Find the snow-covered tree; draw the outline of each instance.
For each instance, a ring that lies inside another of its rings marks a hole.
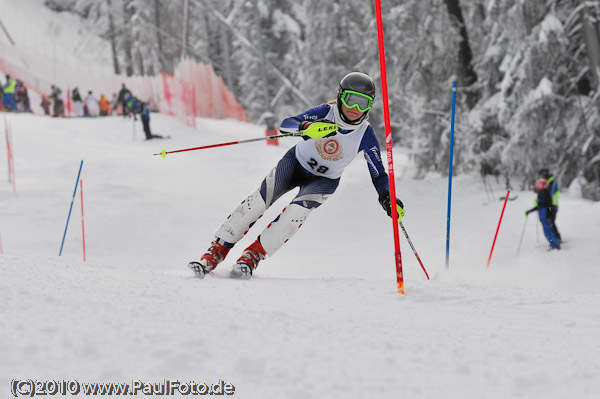
[[[382,2],[392,133],[396,142],[411,149],[420,177],[431,171],[447,173],[452,81],[458,81],[454,172],[474,171],[520,178],[523,188],[533,181],[540,167],[550,167],[564,187],[576,179],[586,197],[600,199],[600,111],[598,104],[600,73],[600,0],[581,1],[577,0],[519,1],[509,0],[393,0]],[[245,108],[249,117],[256,122],[270,110],[278,119],[335,98],[338,81],[349,71],[370,73],[380,88],[379,62],[374,2],[359,0],[169,0],[46,0],[46,4],[55,10],[73,12],[88,20],[98,33],[112,42],[115,73],[144,74],[171,72],[184,55],[211,64]],[[381,136],[383,129],[381,96],[377,98],[369,120]],[[261,45],[265,56],[262,70]]]

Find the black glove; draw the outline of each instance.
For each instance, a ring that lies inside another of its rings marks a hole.
[[[530,214],[532,212],[537,211],[537,207],[534,207],[534,208],[527,210],[525,213],[526,216]]]
[[[379,202],[388,215],[389,216],[391,217],[391,205],[390,194],[389,189],[386,189],[382,190],[378,198]],[[402,201],[397,198],[396,199],[396,203],[403,209],[404,209],[404,205],[403,205]]]
[[[302,134],[304,130],[305,130],[314,122],[310,121],[305,121],[301,122],[298,128],[298,130],[300,133],[303,140],[305,140],[305,141],[310,139],[311,138],[307,136]]]
[[[299,125],[298,130],[301,132],[307,129],[309,125],[313,123],[313,121],[302,121]]]

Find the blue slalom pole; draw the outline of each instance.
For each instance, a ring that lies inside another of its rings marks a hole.
[[[67,231],[68,226],[72,210],[73,205],[75,198],[79,182],[79,180],[83,164],[83,159],[80,164],[79,170],[73,195],[71,203],[65,228],[64,232],[60,249],[59,256],[61,256]]]
[[[449,169],[448,192],[447,224],[446,243],[446,268],[449,269],[449,259],[450,237],[451,204],[452,181],[453,169],[453,157],[454,135],[455,106],[456,94],[456,82],[453,82],[452,93],[452,102],[451,125],[450,139],[449,162]]]

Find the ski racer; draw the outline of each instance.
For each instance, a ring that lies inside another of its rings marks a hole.
[[[267,209],[285,193],[299,186],[299,192],[283,210],[244,251],[233,267],[232,276],[244,279],[250,279],[261,260],[274,255],[298,230],[312,211],[324,203],[337,189],[342,173],[359,152],[363,152],[381,206],[391,217],[391,204],[387,174],[382,163],[379,144],[372,127],[368,122],[368,115],[375,97],[375,84],[368,75],[358,72],[351,72],[340,81],[336,100],[312,108],[298,115],[284,119],[279,129],[283,133],[295,133],[305,139],[289,150],[265,178],[258,189],[247,196],[231,213],[214,233],[215,237],[207,251],[198,262],[190,262],[188,266],[201,278],[215,269],[225,258],[231,249],[248,231]],[[396,199],[399,216],[404,214],[402,201]]]

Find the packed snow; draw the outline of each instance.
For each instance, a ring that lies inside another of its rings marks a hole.
[[[479,176],[457,176],[453,186],[450,268],[445,267],[447,178],[436,175],[416,181],[409,153],[398,147],[394,154],[398,194],[406,206],[404,225],[432,279],[427,280],[404,237],[400,237],[407,295],[396,293],[392,223],[381,208],[361,155],[346,170],[337,193],[311,215],[295,237],[274,256],[263,261],[251,281],[229,279],[230,265],[292,198],[291,192],[272,206],[214,273],[200,281],[185,265],[199,258],[210,244],[214,230],[244,196],[252,192],[297,138],[283,139],[277,147],[262,142],[168,155],[163,159],[153,153],[263,136],[263,127],[235,121],[199,119],[195,131],[164,115],[151,115],[154,132],[173,136],[170,140],[142,140],[141,124],[121,117],[56,119],[42,116],[10,114],[16,173],[16,194],[6,180],[0,185],[0,234],[3,252],[0,256],[0,393],[8,398],[11,379],[68,379],[83,382],[158,382],[168,379],[211,383],[223,380],[235,386],[235,398],[370,398],[374,397],[453,398],[596,398],[600,389],[600,309],[598,251],[600,204],[573,197],[563,188],[557,222],[565,242],[560,252],[550,252],[533,213],[525,224],[524,211],[532,206],[534,193],[511,191],[489,269],[486,265],[506,192],[501,182],[493,181],[494,195],[487,193]],[[83,262],[80,190],[75,198],[62,256],[58,255],[81,159],[87,261]],[[6,179],[6,142],[0,139],[0,176]],[[516,254],[523,227],[525,232],[520,255]]]

